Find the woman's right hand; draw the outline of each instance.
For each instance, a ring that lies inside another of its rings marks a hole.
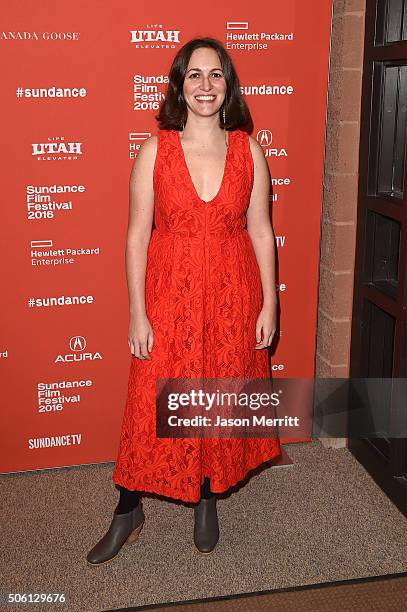
[[[152,359],[148,353],[152,351],[154,339],[152,327],[146,315],[142,316],[138,316],[132,315],[130,318],[128,338],[128,342],[131,353],[136,357],[140,359]]]

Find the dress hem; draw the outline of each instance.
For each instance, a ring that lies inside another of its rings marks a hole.
[[[112,477],[113,483],[124,487],[130,490],[136,490],[141,492],[139,493],[151,493],[169,498],[169,500],[173,499],[185,502],[186,503],[197,503],[200,499],[200,495],[186,498],[183,490],[179,489],[171,490],[171,496],[168,492],[168,488],[164,488],[156,486],[152,487],[149,487],[138,485],[132,489],[127,486],[131,483],[117,477]],[[211,485],[210,489],[212,493],[223,493],[244,479],[250,472],[263,464],[276,458],[282,455],[281,446],[272,455],[267,458],[255,463],[249,467],[246,467],[244,472],[235,480],[225,487],[221,485],[217,485],[211,481]],[[205,475],[207,475],[210,479],[210,475],[205,474],[201,482],[202,483]]]

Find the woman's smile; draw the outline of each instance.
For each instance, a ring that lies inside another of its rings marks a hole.
[[[199,96],[195,96],[195,98],[200,104],[211,103],[215,101],[216,100],[216,96],[214,95],[197,95]]]

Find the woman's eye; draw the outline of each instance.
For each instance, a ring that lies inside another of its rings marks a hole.
[[[224,76],[220,73],[211,73],[215,76],[217,77],[221,77]],[[196,76],[199,76],[199,73],[194,73],[190,75],[190,78],[192,78]]]

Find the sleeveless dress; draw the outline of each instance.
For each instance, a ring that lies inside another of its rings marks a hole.
[[[189,502],[199,502],[200,488],[206,475],[210,478],[211,490],[216,493],[223,492],[246,477],[248,472],[262,463],[282,455],[278,435],[273,438],[156,438],[156,378],[270,378],[268,349],[255,350],[255,330],[257,318],[262,306],[262,289],[258,264],[250,237],[245,227],[247,209],[253,184],[254,170],[248,134],[240,130],[230,131],[222,184],[216,196],[208,202],[199,198],[189,173],[178,130],[157,130],[158,143],[153,175],[154,202],[154,224],[148,248],[145,287],[146,313],[154,332],[154,342],[150,360],[140,360],[131,353],[127,398],[123,416],[117,459],[112,476],[113,482],[128,489],[150,492]]]

